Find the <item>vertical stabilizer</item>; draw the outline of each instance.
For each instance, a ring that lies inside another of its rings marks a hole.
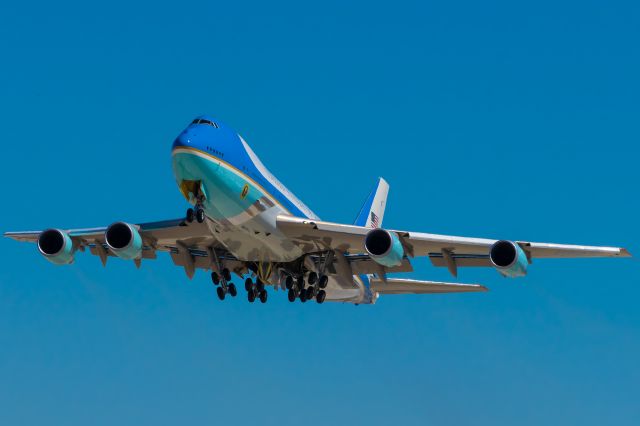
[[[387,182],[383,178],[379,178],[378,182],[363,205],[354,223],[354,225],[362,226],[372,228],[377,228],[381,227],[385,210],[389,186]]]

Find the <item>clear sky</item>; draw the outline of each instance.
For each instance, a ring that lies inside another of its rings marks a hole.
[[[106,225],[118,219],[134,222],[180,217],[187,207],[174,182],[170,165],[170,143],[194,116],[208,112],[239,131],[274,174],[325,220],[352,222],[378,175],[392,185],[384,225],[395,228],[460,235],[584,244],[622,245],[640,256],[638,221],[640,74],[640,9],[637,2],[588,1],[486,2],[178,2],[113,2],[4,2],[0,7],[0,133],[2,137],[2,231]],[[637,259],[536,260],[525,279],[505,280],[492,270],[461,270],[459,281],[485,283],[492,291],[484,294],[382,297],[375,306],[290,304],[283,293],[272,293],[267,305],[248,305],[243,291],[237,299],[219,302],[207,274],[199,271],[192,281],[164,255],[136,270],[133,264],[114,259],[104,270],[96,257],[81,253],[72,267],[55,267],[37,255],[36,246],[0,239],[0,425],[279,424],[453,425],[640,424],[640,273]],[[417,258],[413,277],[450,281],[448,273]]]

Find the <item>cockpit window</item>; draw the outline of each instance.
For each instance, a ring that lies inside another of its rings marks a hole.
[[[215,123],[206,119],[196,119],[191,123],[194,124],[203,124],[210,125],[216,128],[219,128],[219,126]]]

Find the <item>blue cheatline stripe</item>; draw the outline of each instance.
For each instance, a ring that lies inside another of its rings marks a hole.
[[[369,218],[369,215],[374,199],[380,184],[380,180],[379,179],[373,190],[363,205],[353,225],[362,226],[366,226],[367,222]]]

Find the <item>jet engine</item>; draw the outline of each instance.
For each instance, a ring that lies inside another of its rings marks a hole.
[[[72,263],[74,258],[75,248],[70,237],[66,232],[56,229],[49,229],[40,233],[37,242],[38,249],[43,256],[52,263],[60,265]]]
[[[373,229],[366,234],[364,243],[365,249],[371,258],[377,263],[383,266],[388,267],[398,266],[402,263],[404,256],[404,249],[400,240],[397,234],[383,229]]]
[[[492,264],[503,276],[513,278],[523,276],[527,274],[528,259],[522,248],[516,243],[511,241],[501,240],[494,243],[490,249],[489,257]]]
[[[109,249],[118,257],[129,260],[139,258],[141,257],[142,249],[142,238],[136,227],[124,222],[116,222],[109,226],[105,233],[105,241]]]

